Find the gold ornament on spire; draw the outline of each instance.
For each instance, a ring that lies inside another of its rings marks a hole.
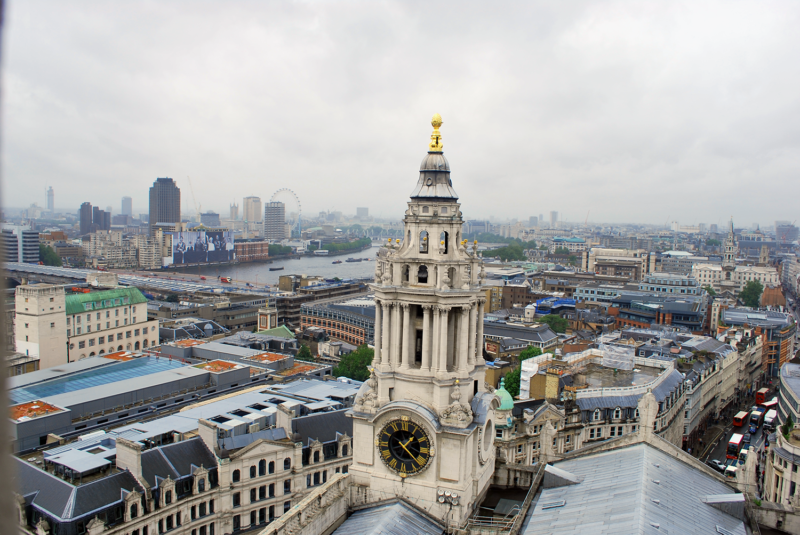
[[[437,113],[432,116],[431,124],[434,128],[433,132],[431,135],[431,141],[429,144],[429,152],[443,152],[443,145],[439,128],[443,123],[441,116]]]

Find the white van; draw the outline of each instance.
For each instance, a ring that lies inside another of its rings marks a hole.
[[[766,414],[764,420],[764,426],[770,429],[770,430],[774,430],[774,422],[777,416],[777,411],[774,409],[770,409]]]

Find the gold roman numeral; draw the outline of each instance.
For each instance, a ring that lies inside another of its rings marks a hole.
[[[381,454],[384,459],[388,459],[390,456],[390,451],[387,449],[381,451]]]
[[[378,443],[379,447],[385,448],[384,447],[389,447],[388,441],[381,441]]]
[[[417,463],[418,463],[420,467],[424,466],[426,462],[426,459],[423,457],[421,456],[415,459]]]
[[[390,426],[394,432],[398,431],[398,427],[396,422],[392,422],[390,425]]]
[[[393,458],[388,464],[391,468],[395,469],[397,465],[398,464],[396,459]]]
[[[420,453],[421,455],[425,455],[429,454],[429,448],[420,448]]]
[[[402,421],[401,424],[401,429],[404,431],[409,431],[409,423],[406,421]]]

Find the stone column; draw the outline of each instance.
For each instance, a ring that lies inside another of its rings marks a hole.
[[[485,299],[481,299],[478,301],[477,322],[477,340],[476,363],[481,365],[484,364],[483,356],[484,338],[484,307]]]
[[[390,346],[391,350],[391,366],[396,370],[399,366],[401,343],[400,333],[401,331],[401,318],[399,302],[394,302],[392,309],[392,338]]]
[[[458,336],[458,353],[455,355],[454,364],[459,372],[467,372],[468,350],[468,337],[470,328],[468,322],[470,308],[465,306],[461,308],[461,313],[458,325],[459,329]]]
[[[374,330],[374,353],[373,366],[379,366],[382,362],[382,309],[381,301],[376,300],[375,305],[376,309],[375,313]]]
[[[423,305],[423,315],[422,354],[421,370],[430,370],[431,366],[431,319],[430,315],[431,307],[430,305]]]
[[[430,327],[431,331],[429,357],[432,371],[437,372],[439,371],[439,342],[440,312],[438,307],[434,306],[432,308],[432,314]]]
[[[407,303],[402,303],[403,316],[402,327],[402,334],[401,338],[402,342],[402,354],[400,366],[400,369],[405,370],[410,369],[410,339],[411,335],[410,314],[410,305]]]
[[[476,341],[476,322],[477,308],[476,304],[472,304],[469,308],[469,314],[468,335],[469,339],[468,348],[467,364],[472,367],[475,363]]]
[[[438,369],[442,372],[447,372],[448,341],[448,323],[450,307],[440,307],[440,318],[439,337],[440,335],[438,356],[439,364]]]
[[[383,324],[382,329],[382,349],[381,353],[382,357],[381,363],[385,364],[390,364],[390,358],[391,354],[390,349],[390,343],[392,340],[390,322],[392,306],[391,302],[383,301],[382,304],[383,311],[382,312],[382,320]]]

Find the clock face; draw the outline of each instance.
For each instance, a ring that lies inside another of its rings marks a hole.
[[[417,474],[427,467],[433,452],[432,444],[425,430],[419,425],[405,418],[392,420],[381,430],[377,440],[377,445],[383,462],[390,468],[404,477]]]

